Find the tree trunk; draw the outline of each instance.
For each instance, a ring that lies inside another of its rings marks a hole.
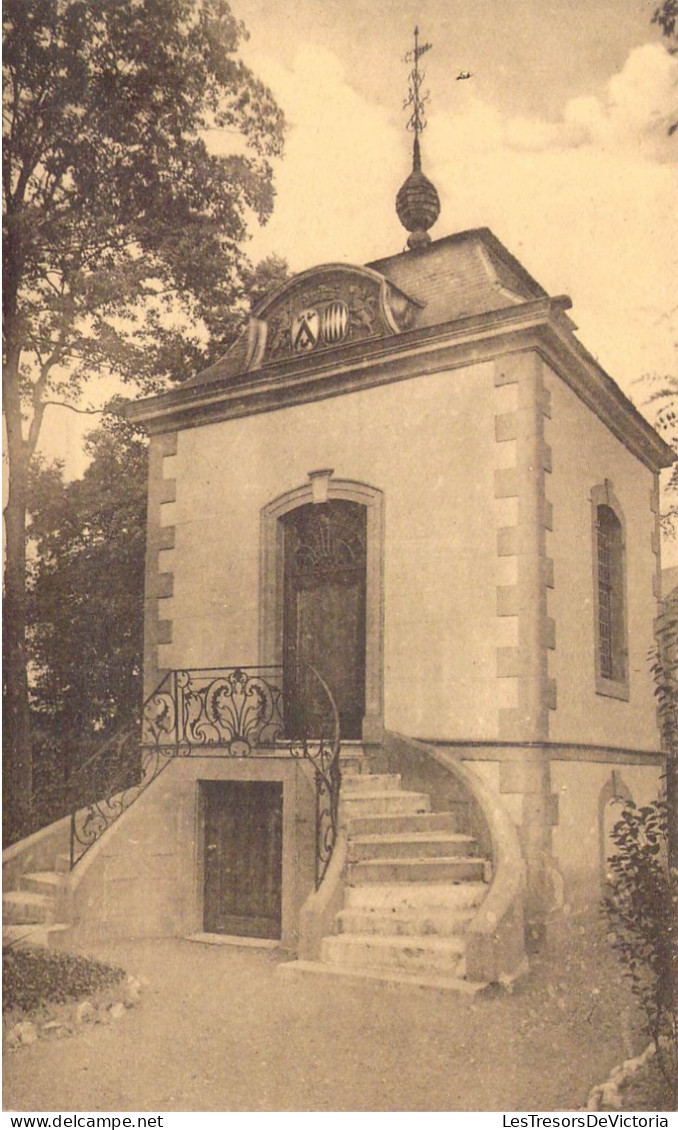
[[[678,1091],[678,749],[674,747],[668,750],[666,764],[667,839],[667,849],[670,883],[670,893],[672,901],[672,921],[667,925],[672,938],[671,953],[672,957],[673,1021],[674,1041],[673,1046],[674,1064],[674,1086]],[[678,1099],[678,1093],[674,1097]]]
[[[4,385],[5,413],[9,470],[9,486],[7,503],[4,511],[6,547],[4,579],[3,628],[3,690],[4,694],[3,739],[3,782],[4,796],[3,833],[5,841],[16,838],[24,832],[29,815],[32,790],[32,759],[28,687],[26,637],[26,520],[29,460],[21,429],[21,416],[18,386],[18,357],[8,357]]]

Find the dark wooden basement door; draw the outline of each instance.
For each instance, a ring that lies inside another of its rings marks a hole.
[[[281,935],[282,829],[282,784],[277,782],[230,781],[205,783],[205,851],[204,930],[209,933],[278,939]]]
[[[296,693],[288,690],[295,685],[294,670],[301,664],[311,664],[325,679],[337,703],[342,738],[360,740],[365,703],[366,507],[348,500],[335,499],[319,504],[304,504],[283,517],[284,543],[283,661],[286,669],[288,720],[295,729],[305,722],[313,737],[328,736],[323,696],[314,680],[302,675],[296,676]]]

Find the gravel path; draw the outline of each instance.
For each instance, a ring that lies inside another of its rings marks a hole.
[[[421,1111],[573,1110],[584,1105],[590,1086],[603,1080],[613,1065],[643,1046],[642,1038],[630,1028],[637,1014],[616,964],[593,926],[571,925],[550,959],[535,962],[529,978],[512,993],[473,999],[410,990],[386,991],[359,985],[348,989],[323,982],[291,986],[275,975],[278,951],[207,945],[185,941],[133,942],[98,947],[95,955],[150,979],[141,1005],[110,1025],[98,1025],[66,1040],[40,1042],[5,1058],[5,1109],[20,1111]]]

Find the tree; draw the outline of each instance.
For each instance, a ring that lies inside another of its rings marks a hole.
[[[654,374],[644,374],[634,382],[643,391],[639,400],[640,408],[663,438],[674,450],[678,453],[678,378],[668,374]],[[661,519],[663,531],[667,536],[675,536],[678,523],[678,461],[668,471],[666,480],[663,484],[663,494],[664,498]]]
[[[653,15],[652,22],[660,26],[663,35],[671,41],[667,49],[673,54],[678,51],[678,0],[663,0],[663,3],[657,7]]]
[[[123,401],[110,403],[98,428],[87,436],[85,450],[92,460],[81,479],[65,483],[60,465],[37,460],[30,474],[29,489],[27,639],[34,766],[31,830],[63,814],[72,798],[68,785],[79,765],[116,730],[138,713],[142,694],[143,614],[147,472],[146,438],[124,417]],[[286,262],[274,254],[244,273],[244,284],[252,307],[290,276]],[[246,321],[246,303],[233,312],[233,341]]]
[[[9,494],[5,510],[6,548],[3,650],[5,686],[4,773],[6,810],[25,811],[32,786],[26,664],[26,511],[29,473],[46,406],[54,402],[75,406],[88,379],[105,372],[152,389],[175,371],[193,371],[215,352],[232,327],[232,310],[244,293],[246,261],[241,249],[251,214],[265,221],[274,204],[270,157],[281,152],[284,122],[273,97],[236,55],[245,31],[224,0],[6,0],[4,5],[3,106],[3,392],[9,467]],[[221,129],[236,137],[228,155],[215,156],[206,143]]]
[[[140,705],[142,675],[147,443],[122,417],[110,412],[85,443],[92,461],[81,479],[65,484],[59,467],[39,465],[32,469],[29,532],[30,546],[27,611],[31,711],[34,760],[34,820],[39,824],[46,813],[62,815],[48,806],[64,803],[58,789],[91,751],[92,740],[99,744]]]
[[[666,842],[668,874],[672,901],[670,935],[673,943],[671,947],[673,987],[675,1078],[678,1082],[678,943],[678,838],[678,601],[670,597],[662,602],[660,614],[656,623],[657,644],[652,657],[652,665],[658,716],[666,759],[665,784],[666,812]]]
[[[668,41],[666,45],[668,52],[673,55],[678,53],[678,0],[663,0],[662,4],[657,7],[651,21],[660,27],[663,35]],[[669,137],[678,130],[678,122],[673,122],[668,130]]]

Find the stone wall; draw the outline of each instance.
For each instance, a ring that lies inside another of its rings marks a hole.
[[[204,837],[201,815],[200,782],[234,780],[280,780],[283,785],[282,946],[293,950],[297,944],[299,911],[314,885],[315,799],[312,770],[283,758],[238,759],[194,756],[174,759],[146,792],[119,818],[81,860],[69,878],[73,936],[79,945],[96,939],[185,936],[203,932],[203,869]]]

